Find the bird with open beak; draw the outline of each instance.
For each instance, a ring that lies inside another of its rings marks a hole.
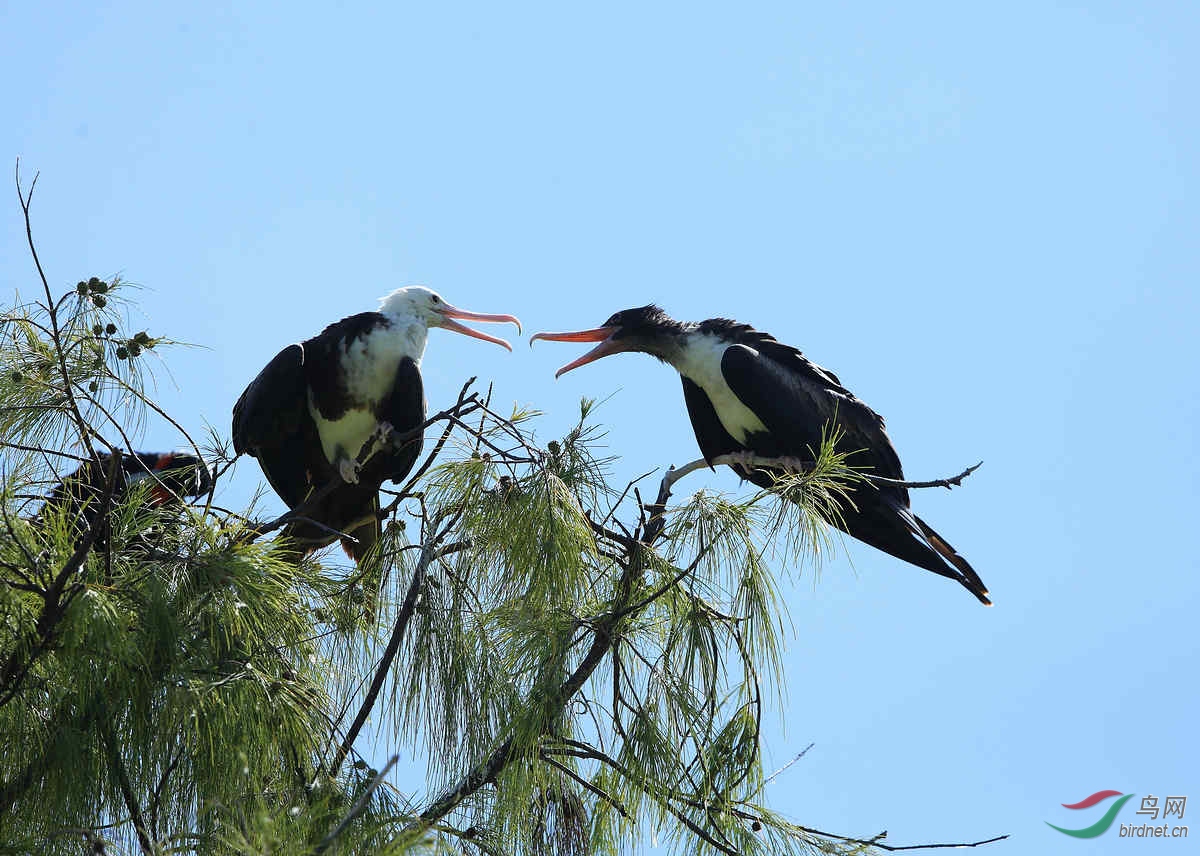
[[[232,412],[234,450],[257,458],[271,486],[291,510],[304,505],[312,494],[338,479],[338,486],[304,511],[308,521],[295,521],[282,534],[306,552],[327,545],[341,535],[345,550],[359,561],[380,536],[378,490],[386,478],[397,484],[409,474],[423,446],[419,436],[401,445],[378,441],[362,463],[358,459],[369,442],[418,428],[427,416],[420,368],[429,329],[438,327],[512,349],[507,341],[459,324],[459,320],[515,324],[520,333],[520,321],[512,315],[476,313],[456,308],[428,288],[413,286],[398,289],[381,299],[378,311],[359,313],[337,321],[313,338],[289,346],[276,355],[242,393]]]
[[[681,376],[686,405],[702,455],[708,463],[724,455],[747,453],[760,457],[814,460],[825,436],[837,436],[837,450],[847,453],[850,465],[886,479],[903,481],[902,466],[886,432],[883,419],[843,386],[836,375],[808,360],[800,351],[744,324],[720,317],[697,323],[675,321],[655,305],[617,312],[598,328],[564,333],[536,333],[529,340],[599,343],[584,355],[558,369],[556,377],[605,356],[630,351],[647,353],[674,367]],[[840,502],[840,519],[832,521],[848,534],[909,563],[959,582],[984,604],[990,605],[987,589],[974,569],[949,543],[911,511],[907,488],[881,483],[864,483],[855,485]],[[739,476],[767,489],[773,486],[776,477],[763,469],[734,464]]]

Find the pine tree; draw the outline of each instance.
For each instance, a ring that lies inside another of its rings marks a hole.
[[[774,573],[826,548],[824,519],[856,475],[828,443],[814,463],[769,493],[736,499],[701,491],[677,506],[641,501],[640,483],[616,484],[588,401],[570,433],[543,446],[534,440],[535,412],[500,413],[472,383],[426,426],[436,441],[407,485],[387,495],[385,535],[373,557],[349,571],[319,556],[298,561],[272,539],[289,517],[264,521],[255,507],[229,511],[213,500],[232,463],[222,436],[197,443],[144,392],[167,337],[127,328],[129,289],[117,279],[90,278],[56,296],[29,240],[42,292],[0,316],[0,740],[0,853],[343,853],[612,854],[630,852],[652,831],[687,854],[861,853],[878,843],[818,833],[768,810],[759,728],[765,711],[780,703],[784,610]],[[151,502],[156,477],[124,485],[116,463],[148,420],[166,420],[210,463],[215,485],[196,501]],[[427,763],[426,780],[406,781],[372,768],[363,729],[368,720],[383,742]],[[81,465],[101,474],[68,502],[45,498]]]

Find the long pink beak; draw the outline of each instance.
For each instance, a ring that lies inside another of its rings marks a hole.
[[[438,326],[461,334],[493,343],[501,346],[512,352],[512,347],[507,341],[467,327],[457,323],[451,319],[455,318],[474,321],[497,323],[511,323],[515,324],[520,335],[522,327],[519,319],[514,316],[506,314],[488,314],[472,312],[456,308],[447,304],[443,305],[435,310],[443,317]]]
[[[609,339],[619,328],[614,326],[574,332],[550,333],[545,332],[537,333],[530,337],[530,346],[536,340],[541,339],[551,341],[576,342],[601,342],[598,346],[574,361],[560,368],[556,373],[556,379],[567,372],[608,355],[627,350],[623,344]]]

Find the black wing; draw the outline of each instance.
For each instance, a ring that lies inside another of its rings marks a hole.
[[[835,426],[843,433],[837,444],[840,451],[849,452],[848,462],[878,476],[903,479],[901,464],[887,435],[882,418],[795,349],[770,340],[758,350],[740,344],[729,347],[722,358],[722,373],[733,391],[763,422],[769,436],[751,435],[747,443],[760,455],[806,457],[818,449],[827,425]],[[990,604],[985,586],[973,568],[950,544],[910,511],[908,489],[892,486],[869,485],[852,488],[849,502],[842,502],[839,528],[868,544],[915,565],[959,582],[984,603]],[[769,487],[769,477],[747,474],[754,483]]]
[[[234,406],[232,432],[235,453],[257,457],[271,486],[290,508],[302,502],[308,491],[308,473],[312,448],[320,451],[320,443],[308,407],[305,370],[306,350],[305,345],[293,344],[279,352],[248,386]]]
[[[756,350],[743,344],[727,348],[722,360],[722,373],[735,395],[758,416],[767,428],[770,438],[762,441],[770,448],[760,448],[753,437],[750,441],[755,453],[807,457],[819,449],[823,436],[833,426],[843,433],[838,445],[839,450],[850,453],[849,463],[888,478],[903,479],[900,461],[886,433],[883,419],[818,366],[806,359],[798,350],[771,340]]]
[[[262,446],[277,444],[281,438],[297,433],[301,414],[307,418],[306,381],[304,368],[305,348],[300,344],[292,344],[278,353],[245,389],[233,408],[232,434],[235,453],[253,453]]]
[[[400,361],[390,394],[380,401],[376,413],[378,419],[389,423],[398,434],[419,428],[425,420],[426,411],[422,380],[419,369],[413,360],[406,357]],[[412,469],[423,447],[423,436],[419,434],[397,449],[378,452],[368,462],[365,468],[368,477],[372,477],[379,483],[390,478],[393,483],[400,483]]]

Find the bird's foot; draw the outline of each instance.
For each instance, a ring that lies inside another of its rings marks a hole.
[[[338,472],[344,483],[351,484],[357,484],[359,480],[358,475],[360,467],[357,462],[346,457],[341,457],[338,462]]]
[[[747,450],[729,453],[721,457],[720,462],[741,468],[747,472],[755,470],[776,470],[791,474],[799,474],[809,471],[812,467],[812,462],[800,458],[787,456],[783,457],[764,457]]]
[[[728,454],[724,456],[730,466],[739,466],[748,471],[755,469],[757,461],[757,457],[753,452],[747,451],[741,451]]]

